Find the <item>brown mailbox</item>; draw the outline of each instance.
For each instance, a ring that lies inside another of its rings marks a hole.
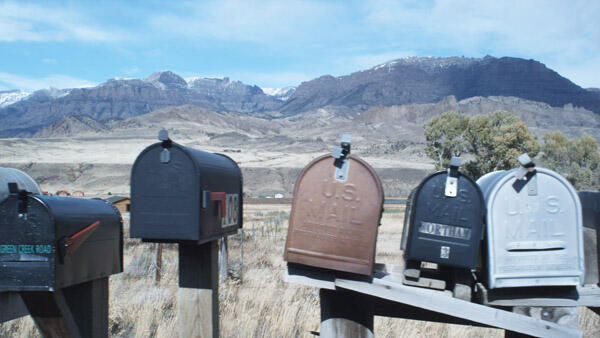
[[[341,144],[348,149],[337,156],[327,155],[316,158],[303,169],[295,185],[294,194],[284,258],[288,262],[366,275],[371,275],[373,270],[377,233],[383,208],[383,190],[380,180],[371,166],[359,158],[349,154],[349,141]]]

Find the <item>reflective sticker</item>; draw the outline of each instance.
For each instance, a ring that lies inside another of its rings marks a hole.
[[[222,227],[226,227],[236,225],[238,224],[239,208],[239,194],[226,194],[226,216],[222,220]]]
[[[418,231],[421,233],[443,237],[458,238],[456,239],[469,240],[471,237],[471,229],[469,228],[450,225],[430,222],[421,222],[421,224]]]
[[[450,247],[446,246],[441,246],[440,258],[445,259],[449,259],[450,249]]]

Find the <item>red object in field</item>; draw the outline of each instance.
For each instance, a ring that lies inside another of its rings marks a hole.
[[[68,191],[64,190],[58,190],[56,193],[57,196],[70,196],[70,193]]]
[[[211,201],[219,201],[220,203],[220,209],[221,217],[226,217],[226,193],[224,192],[211,192],[210,195]]]
[[[71,195],[71,196],[78,197],[84,197],[85,195],[83,191],[81,190],[78,190],[74,191]]]

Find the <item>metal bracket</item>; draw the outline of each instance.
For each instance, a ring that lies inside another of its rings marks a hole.
[[[529,154],[525,153],[519,156],[518,160],[521,166],[515,175],[517,181],[525,179],[528,190],[528,196],[536,196],[538,193],[537,180],[536,173],[535,164],[528,155]],[[517,192],[521,191],[517,188]]]
[[[169,137],[168,134],[167,130],[163,128],[159,131],[158,138],[159,141],[162,141],[161,145],[163,149],[163,150],[160,154],[160,162],[165,164],[170,162],[170,151],[167,149],[172,147],[172,142]]]
[[[335,171],[334,175],[334,179],[338,181],[343,182],[347,181],[349,167],[349,163],[348,158],[350,154],[351,146],[351,134],[342,134],[341,139],[341,143],[340,147],[335,147],[331,155],[335,158],[334,165],[337,169]]]
[[[458,175],[459,177],[458,170],[459,166],[460,168],[461,162],[461,157],[452,157],[450,163],[449,167],[447,170],[447,177],[445,187],[445,196],[450,197],[456,197],[457,195]]]

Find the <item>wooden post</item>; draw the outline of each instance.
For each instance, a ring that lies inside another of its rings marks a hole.
[[[108,296],[109,292],[108,277],[105,277],[76,285],[53,292],[21,292],[21,296],[26,306],[43,337],[90,337],[97,338],[108,337]]]
[[[0,323],[1,323],[15,319],[25,316],[29,314],[18,292],[0,292]]]
[[[228,275],[228,248],[227,237],[223,237],[223,238],[219,240],[219,270],[220,282],[224,282]]]
[[[161,279],[162,263],[162,258],[163,244],[161,243],[157,243],[156,246],[156,266],[155,281],[157,285],[159,284]]]
[[[578,321],[579,317],[578,312],[578,307],[541,307],[519,306],[514,306],[512,312],[538,319],[541,319],[547,321],[574,328],[578,328]],[[531,336],[507,330],[505,330],[505,337],[517,338],[526,337],[533,337]]]
[[[339,290],[335,291],[320,288],[321,318],[320,337],[329,338],[341,338],[345,337],[368,338],[374,337],[373,331],[374,323],[374,318],[373,309],[369,298],[361,294],[348,291]]]
[[[218,246],[215,240],[201,245],[191,244],[179,244],[179,290],[178,303],[179,337],[188,337],[219,338],[218,273]]]

